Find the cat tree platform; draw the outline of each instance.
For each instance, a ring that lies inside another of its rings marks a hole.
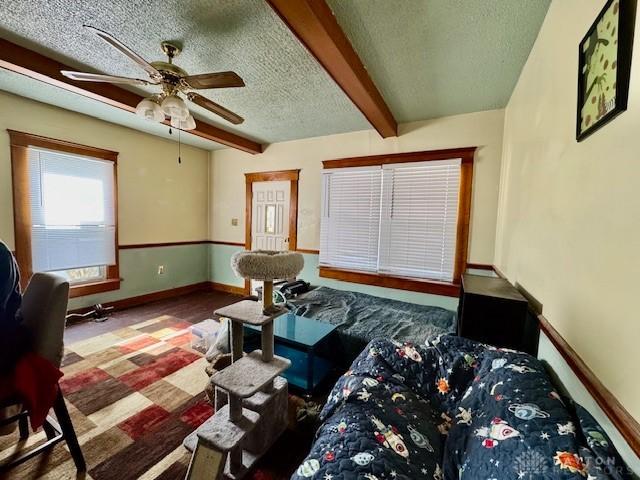
[[[267,363],[262,360],[262,351],[256,350],[246,355],[223,370],[217,373],[211,378],[211,382],[231,394],[241,398],[246,398],[255,394],[273,381],[277,376],[288,368],[291,364],[290,360],[282,357],[274,356],[272,360]]]
[[[184,440],[184,444],[193,454],[186,478],[190,480],[241,480],[260,456],[264,454],[286,427],[288,382],[278,376],[292,364],[288,359],[274,355],[273,320],[285,311],[272,304],[273,282],[274,278],[291,278],[298,274],[304,263],[301,255],[295,252],[279,252],[258,251],[254,252],[240,252],[232,257],[232,266],[238,275],[248,278],[263,280],[263,303],[245,300],[217,310],[215,314],[231,319],[231,346],[232,362],[229,366],[213,375],[210,380],[215,387],[217,412]],[[261,327],[261,350],[255,350],[245,355],[243,351],[244,323]]]

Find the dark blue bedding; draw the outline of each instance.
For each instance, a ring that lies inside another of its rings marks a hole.
[[[526,354],[491,347],[447,334],[421,346],[385,340],[373,340],[353,363],[352,367],[336,384],[321,414],[322,423],[311,451],[292,479],[344,480],[470,479],[612,479],[632,478],[608,437],[586,410],[559,395],[555,390],[540,361]]]
[[[417,343],[423,343],[429,338],[439,335],[455,332],[456,312],[438,307],[421,305],[384,298],[357,292],[338,290],[326,287],[320,287],[289,301],[296,314],[332,324],[337,326],[337,343],[331,346],[334,353],[339,351],[339,361],[345,368],[349,366],[366,345],[375,338],[382,337],[399,341],[411,341]]]

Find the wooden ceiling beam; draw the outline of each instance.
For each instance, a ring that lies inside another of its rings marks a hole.
[[[332,77],[364,115],[382,137],[397,136],[397,123],[384,99],[370,77],[365,67],[338,23],[333,13],[325,0],[267,0],[273,9]]]
[[[75,70],[75,69],[43,55],[0,38],[0,67],[61,88],[130,112],[134,112],[137,105],[144,97],[113,84],[93,82],[82,82],[74,81],[63,76],[59,71],[64,70]],[[262,152],[262,144],[202,121],[196,119],[196,129],[187,132],[199,137],[250,153],[255,154]],[[168,121],[163,122],[169,126]]]

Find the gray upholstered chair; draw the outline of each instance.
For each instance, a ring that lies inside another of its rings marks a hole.
[[[29,328],[33,336],[33,351],[59,367],[63,357],[63,339],[68,301],[69,283],[60,276],[48,273],[34,273],[25,290],[22,301],[21,312],[24,324]],[[59,389],[53,408],[57,421],[49,416],[45,421],[43,427],[47,437],[47,442],[0,466],[0,472],[15,466],[52,447],[60,441],[66,441],[78,471],[86,471],[86,465],[61,391]],[[23,409],[19,413],[3,422],[18,421],[21,440],[25,440],[29,434],[28,418],[29,412]]]

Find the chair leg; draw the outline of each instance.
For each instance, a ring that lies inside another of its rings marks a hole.
[[[46,418],[43,424],[43,429],[45,432],[47,439],[49,440],[57,436],[57,435],[62,432],[57,431],[55,427],[50,423],[50,417]]]
[[[24,440],[28,439],[29,435],[28,415],[24,414],[19,417],[18,422],[19,432],[19,436],[20,440]]]
[[[83,455],[72,423],[61,391],[58,388],[58,393],[53,408],[65,439],[68,446],[78,472],[82,472],[86,471],[86,463]]]

